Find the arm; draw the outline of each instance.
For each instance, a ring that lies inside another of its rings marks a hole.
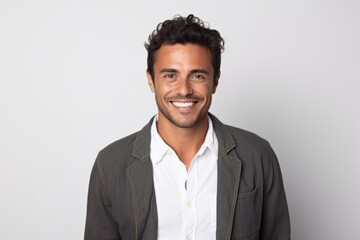
[[[290,240],[290,224],[289,215],[286,197],[282,179],[280,167],[277,159],[275,154],[269,145],[267,160],[269,164],[269,169],[267,175],[265,176],[264,191],[263,208],[260,235],[260,240]]]
[[[112,217],[111,212],[111,204],[107,196],[106,187],[104,177],[100,163],[99,159],[97,159],[92,170],[90,180],[88,195],[88,200],[86,221],[85,230],[85,240],[121,240],[118,230],[118,226]]]

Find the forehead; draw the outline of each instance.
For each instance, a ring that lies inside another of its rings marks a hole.
[[[187,43],[185,44],[165,44],[160,47],[157,51],[155,55],[154,68],[160,67],[160,68],[164,67],[168,65],[174,65],[191,67],[199,67],[208,69],[212,68],[211,59],[211,53],[209,49],[203,46],[196,44]]]

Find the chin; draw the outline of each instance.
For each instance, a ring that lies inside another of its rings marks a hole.
[[[169,121],[174,125],[180,128],[192,128],[200,125],[205,122],[204,119],[205,119],[207,115],[203,116],[205,117],[196,117],[195,119],[181,120],[177,120],[173,118],[168,118]]]

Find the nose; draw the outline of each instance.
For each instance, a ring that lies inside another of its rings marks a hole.
[[[193,94],[193,89],[190,82],[187,78],[181,78],[183,79],[179,79],[179,80],[176,87],[176,93],[183,96],[187,96]]]

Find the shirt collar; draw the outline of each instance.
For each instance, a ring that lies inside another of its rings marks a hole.
[[[157,130],[157,127],[158,115],[156,115],[153,120],[151,128],[151,134],[150,153],[151,159],[154,164],[156,164],[161,161],[163,157],[167,152],[171,150],[171,149],[163,140],[159,134]]]
[[[173,151],[173,149],[166,144],[159,134],[157,130],[157,126],[158,116],[156,115],[153,120],[151,127],[151,139],[150,148],[151,154],[150,152],[152,162],[155,164],[159,163],[163,158],[165,154],[169,151]],[[208,117],[208,128],[206,136],[204,142],[200,148],[197,154],[197,155],[201,155],[206,151],[204,150],[209,149],[216,158],[218,157],[218,144],[213,125],[212,121],[210,117]]]
[[[208,117],[208,124],[209,122],[208,130],[206,135],[205,140],[200,149],[197,155],[199,155],[203,154],[206,149],[209,149],[216,158],[218,157],[218,144],[213,125],[212,121],[210,117]]]

